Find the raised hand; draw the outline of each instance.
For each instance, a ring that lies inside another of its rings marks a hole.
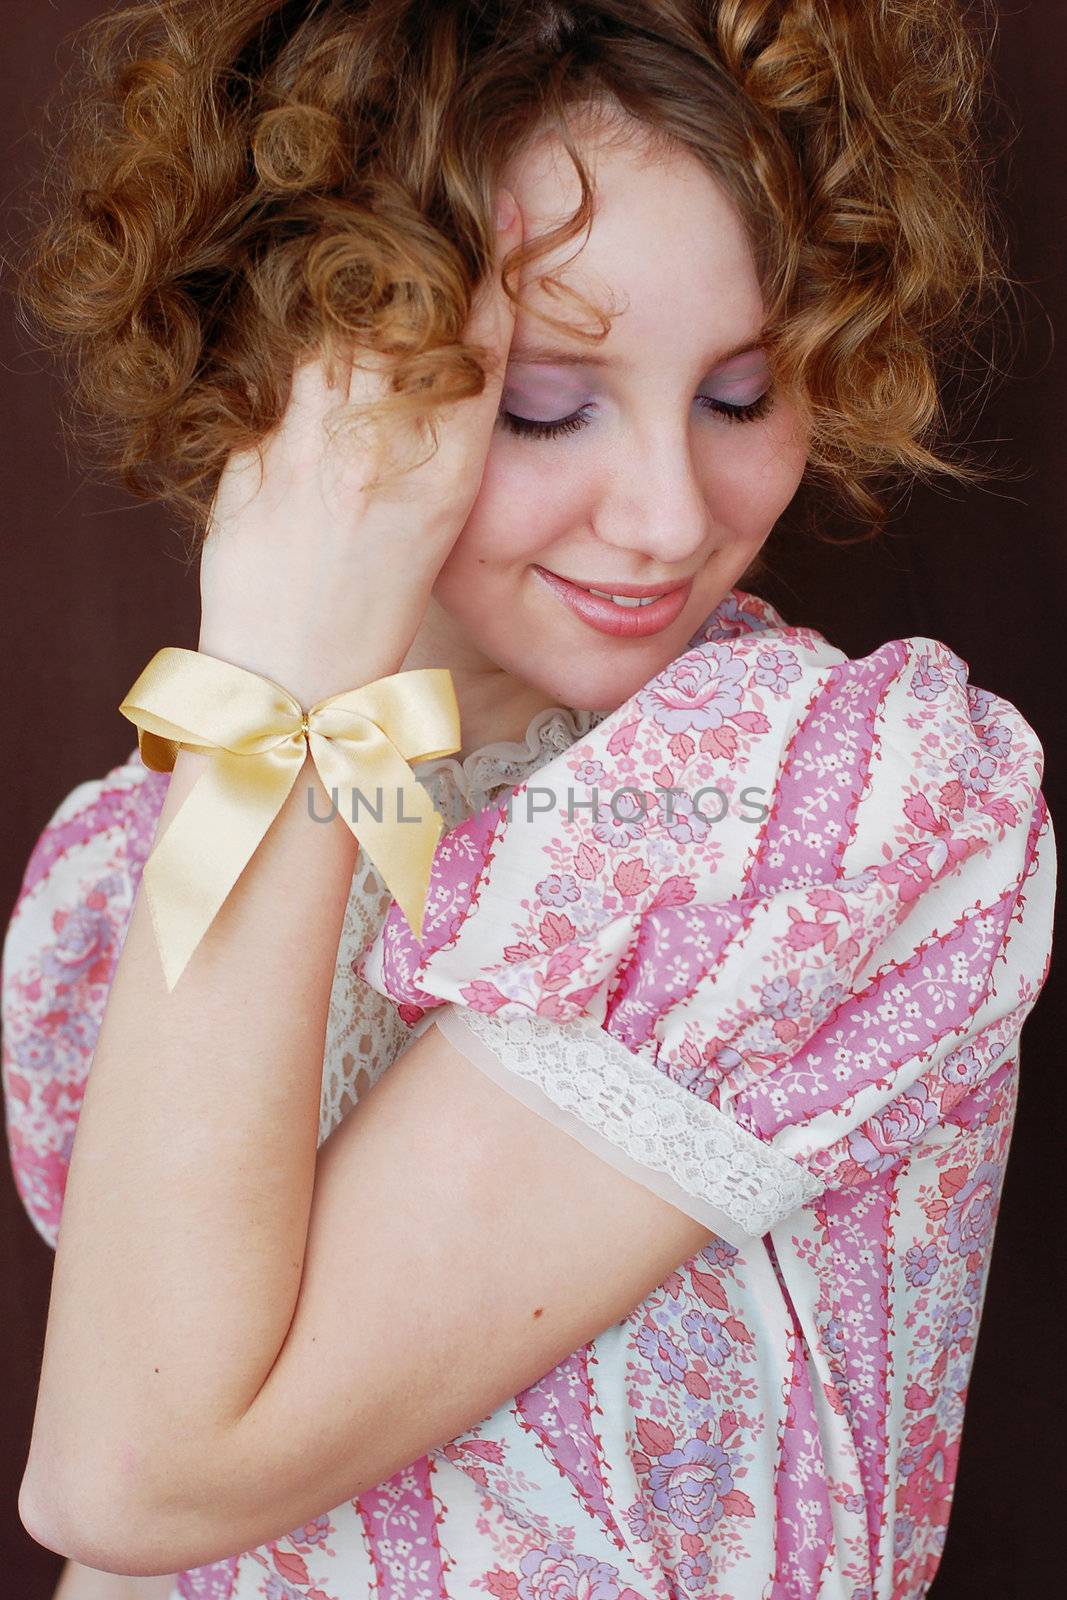
[[[439,446],[433,458],[380,488],[372,488],[372,453],[347,438],[330,444],[326,423],[348,399],[362,403],[387,394],[386,365],[361,351],[338,387],[331,388],[321,354],[296,366],[285,416],[258,449],[232,454],[219,481],[200,564],[201,607],[199,650],[271,678],[295,695],[305,708],[323,698],[398,671],[421,622],[432,585],[469,514],[480,486],[497,412],[514,322],[514,310],[500,280],[501,259],[522,240],[521,217],[505,191],[501,213],[512,218],[499,232],[496,261],[475,299],[465,338],[488,351],[486,384],[481,395],[439,409]],[[415,440],[413,460],[427,453]]]

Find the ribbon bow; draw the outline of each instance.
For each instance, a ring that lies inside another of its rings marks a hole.
[[[171,771],[181,746],[210,750],[214,755],[151,852],[142,874],[168,989],[172,991],[197,945],[288,796],[305,761],[307,747],[334,805],[366,850],[414,933],[420,939],[433,855],[444,823],[408,763],[452,753],[460,747],[460,716],[451,675],[446,668],[425,668],[397,673],[319,701],[307,711],[277,682],[196,651],[166,646],[153,657],[117,709],[137,727],[140,757],[151,770]]]

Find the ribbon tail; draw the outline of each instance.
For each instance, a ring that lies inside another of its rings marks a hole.
[[[344,737],[326,738],[311,730],[309,739],[313,760],[328,791],[335,794],[335,802],[347,825],[365,850],[407,920],[416,938],[421,936],[433,858],[444,825],[429,796],[389,737],[372,723],[366,723],[361,737],[349,744]]]
[[[297,751],[287,756],[281,746],[255,760],[218,749],[149,855],[142,875],[167,989],[172,991],[211,922],[286,800],[303,764],[303,741]]]

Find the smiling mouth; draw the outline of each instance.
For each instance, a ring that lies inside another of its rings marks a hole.
[[[663,596],[684,588],[692,580],[687,578],[670,583],[653,586],[647,585],[618,584],[612,585],[595,585],[568,578],[561,574],[552,574],[588,593],[613,602],[623,608],[636,608],[652,604]]]
[[[693,588],[694,578],[668,586],[622,584],[584,585],[535,563],[532,569],[541,583],[545,584],[566,607],[586,625],[603,634],[620,639],[639,639],[654,635],[673,625],[687,606]]]

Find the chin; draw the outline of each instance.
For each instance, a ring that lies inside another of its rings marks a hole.
[[[514,661],[509,670],[540,689],[557,704],[581,709],[612,712],[636,694],[685,650],[691,633],[675,646],[666,646],[655,651],[646,648],[650,641],[643,641],[646,647],[640,654],[624,660],[625,652],[618,652],[615,659],[581,664],[573,663],[570,669],[545,670],[550,659],[543,654],[525,664]],[[561,664],[567,659],[561,650],[555,658]]]

